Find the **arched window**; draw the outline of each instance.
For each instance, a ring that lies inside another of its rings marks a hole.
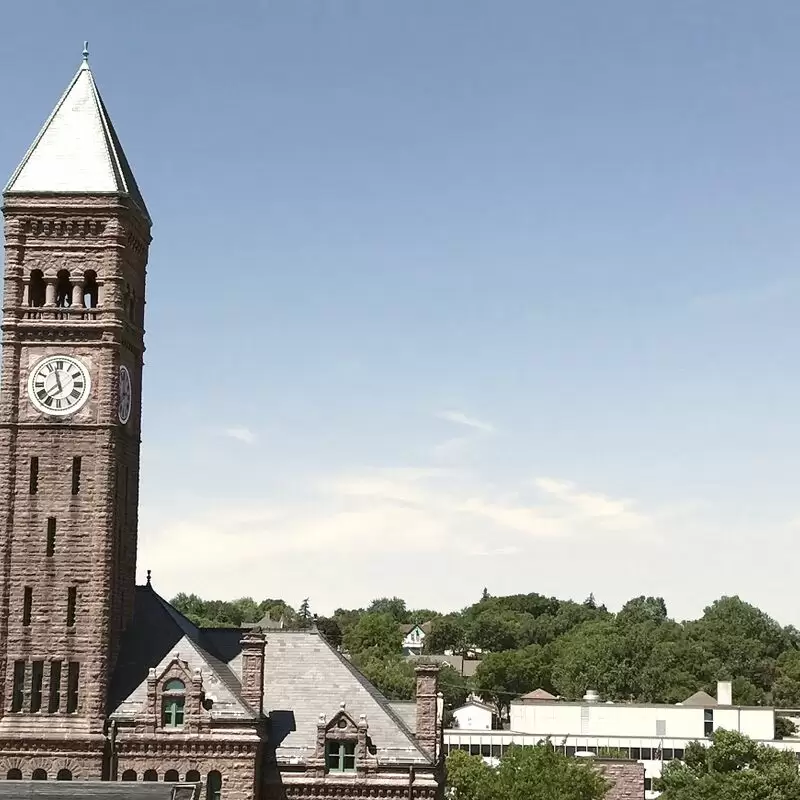
[[[47,774],[44,769],[38,768],[33,771],[32,776],[32,780],[39,781],[47,781]]]
[[[135,770],[128,769],[123,772],[121,779],[124,782],[135,782],[137,779],[137,774]]]
[[[42,271],[38,269],[33,269],[30,275],[28,298],[28,305],[32,307],[40,307],[44,306],[46,297],[46,289],[44,277]]]
[[[143,779],[146,782],[153,782],[158,780],[158,773],[154,770],[150,769],[144,772]]]
[[[164,776],[164,782],[177,783],[179,780],[179,774],[177,770],[171,769],[167,770]]]
[[[17,768],[13,768],[8,771],[7,776],[7,780],[22,780],[22,775],[21,770]]]
[[[199,771],[195,770],[189,770],[186,774],[186,783],[200,783],[201,779]]]
[[[163,690],[162,717],[162,723],[163,727],[182,727],[184,723],[185,709],[185,684],[180,679],[170,679],[165,684]]]
[[[97,275],[95,271],[91,270],[87,270],[84,274],[83,283],[83,299],[85,307],[91,309],[97,308],[99,300],[99,287],[97,281]]]
[[[71,781],[73,776],[72,777],[72,773],[69,769],[63,768],[58,771],[57,776],[57,781]]]
[[[208,773],[206,791],[206,800],[221,800],[222,796],[222,777],[219,771],[214,770]]]
[[[62,308],[70,306],[72,301],[72,286],[69,272],[63,268],[57,273],[56,288],[56,306]]]

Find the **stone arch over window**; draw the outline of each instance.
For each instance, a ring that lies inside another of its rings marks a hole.
[[[22,771],[18,768],[13,768],[7,771],[7,780],[22,780]]]
[[[99,286],[97,280],[97,273],[93,270],[84,271],[82,291],[83,304],[86,308],[91,309],[97,308],[99,303]]]
[[[164,776],[164,782],[176,783],[180,780],[178,771],[174,769],[169,769],[171,770],[167,770]]]
[[[123,772],[121,779],[124,782],[135,782],[137,779],[137,774],[135,770],[129,769]]]
[[[208,773],[206,787],[206,800],[222,800],[222,777],[220,771],[213,770]]]
[[[156,771],[151,769],[144,771],[143,780],[146,782],[153,782],[158,781],[158,775]]]
[[[63,768],[58,771],[56,779],[59,781],[71,781],[73,777],[72,773],[69,769]]]
[[[71,306],[72,302],[72,284],[69,271],[64,269],[58,271],[56,278],[55,291],[56,295],[55,299],[57,307],[63,308]]]
[[[32,776],[32,780],[47,781],[47,773],[43,768],[38,768],[33,771]]]
[[[41,307],[45,305],[46,297],[46,284],[42,270],[35,269],[31,271],[28,289],[28,305],[32,307]]]
[[[197,783],[201,781],[200,773],[196,770],[189,770],[186,774],[186,779],[185,779],[187,783]]]

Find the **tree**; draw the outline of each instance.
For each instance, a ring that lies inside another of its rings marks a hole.
[[[316,626],[322,636],[335,648],[339,648],[342,643],[342,631],[336,619],[332,617],[319,617],[316,621]]]
[[[489,652],[496,652],[517,648],[521,643],[521,632],[520,613],[494,608],[489,608],[477,615],[470,629],[471,638],[476,647]]]
[[[436,618],[432,621],[431,630],[424,640],[424,649],[426,653],[439,654],[449,651],[455,654],[463,655],[467,649],[467,641],[466,626],[462,617],[456,613]]]
[[[800,795],[800,776],[793,753],[760,744],[737,732],[719,729],[713,734],[710,746],[704,747],[698,744],[686,751],[685,762],[672,762],[663,768],[662,777],[657,780],[654,789],[662,791],[661,800],[796,800]]]
[[[450,710],[462,706],[465,702],[470,693],[471,689],[469,681],[456,670],[448,665],[443,665],[439,673],[439,677],[438,686],[443,695],[445,709]]]
[[[590,764],[555,751],[549,741],[532,747],[511,747],[497,769],[490,768],[477,756],[470,756],[462,751],[455,751],[447,757],[447,784],[453,800],[556,800],[602,800],[610,785]]]
[[[354,663],[367,678],[386,697],[390,700],[409,700],[413,699],[416,682],[414,669],[411,663],[398,656],[386,656],[367,651],[353,658]]]
[[[550,688],[549,670],[543,649],[536,644],[520,650],[512,650],[489,654],[482,660],[477,669],[474,682],[476,692],[486,701],[494,704],[500,716],[509,708],[512,700],[521,695],[538,688]]]
[[[394,618],[397,623],[403,623],[408,622],[408,613],[405,601],[399,597],[387,598],[384,597],[373,600],[366,613],[381,614],[388,614]]]
[[[298,611],[298,620],[300,627],[305,628],[310,627],[312,615],[310,611],[309,598],[305,597],[301,604]]]
[[[794,736],[797,732],[797,725],[792,720],[787,717],[781,716],[776,716],[775,721],[775,739],[782,739],[786,737]]]
[[[372,657],[376,656],[383,657],[400,654],[402,645],[402,635],[394,617],[386,613],[368,613],[362,615],[357,623],[346,631],[343,636],[343,643],[346,650],[353,656]]]

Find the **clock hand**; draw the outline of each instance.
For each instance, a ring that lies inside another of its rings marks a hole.
[[[56,370],[54,374],[55,374],[58,393],[63,393],[63,388],[58,370]]]

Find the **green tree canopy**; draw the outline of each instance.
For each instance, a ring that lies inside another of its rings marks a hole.
[[[343,635],[343,643],[346,650],[353,656],[391,656],[400,655],[403,638],[395,618],[387,613],[372,613],[368,612],[361,616],[357,623],[345,631]]]
[[[538,645],[531,645],[523,649],[488,654],[478,666],[474,680],[475,690],[485,701],[493,703],[500,714],[510,707],[510,703],[516,697],[540,687],[550,688],[549,669],[544,650]]]
[[[591,764],[559,753],[547,742],[532,747],[511,747],[496,769],[487,766],[480,757],[467,755],[464,751],[455,751],[447,757],[447,785],[453,800],[603,800],[610,785]]]

